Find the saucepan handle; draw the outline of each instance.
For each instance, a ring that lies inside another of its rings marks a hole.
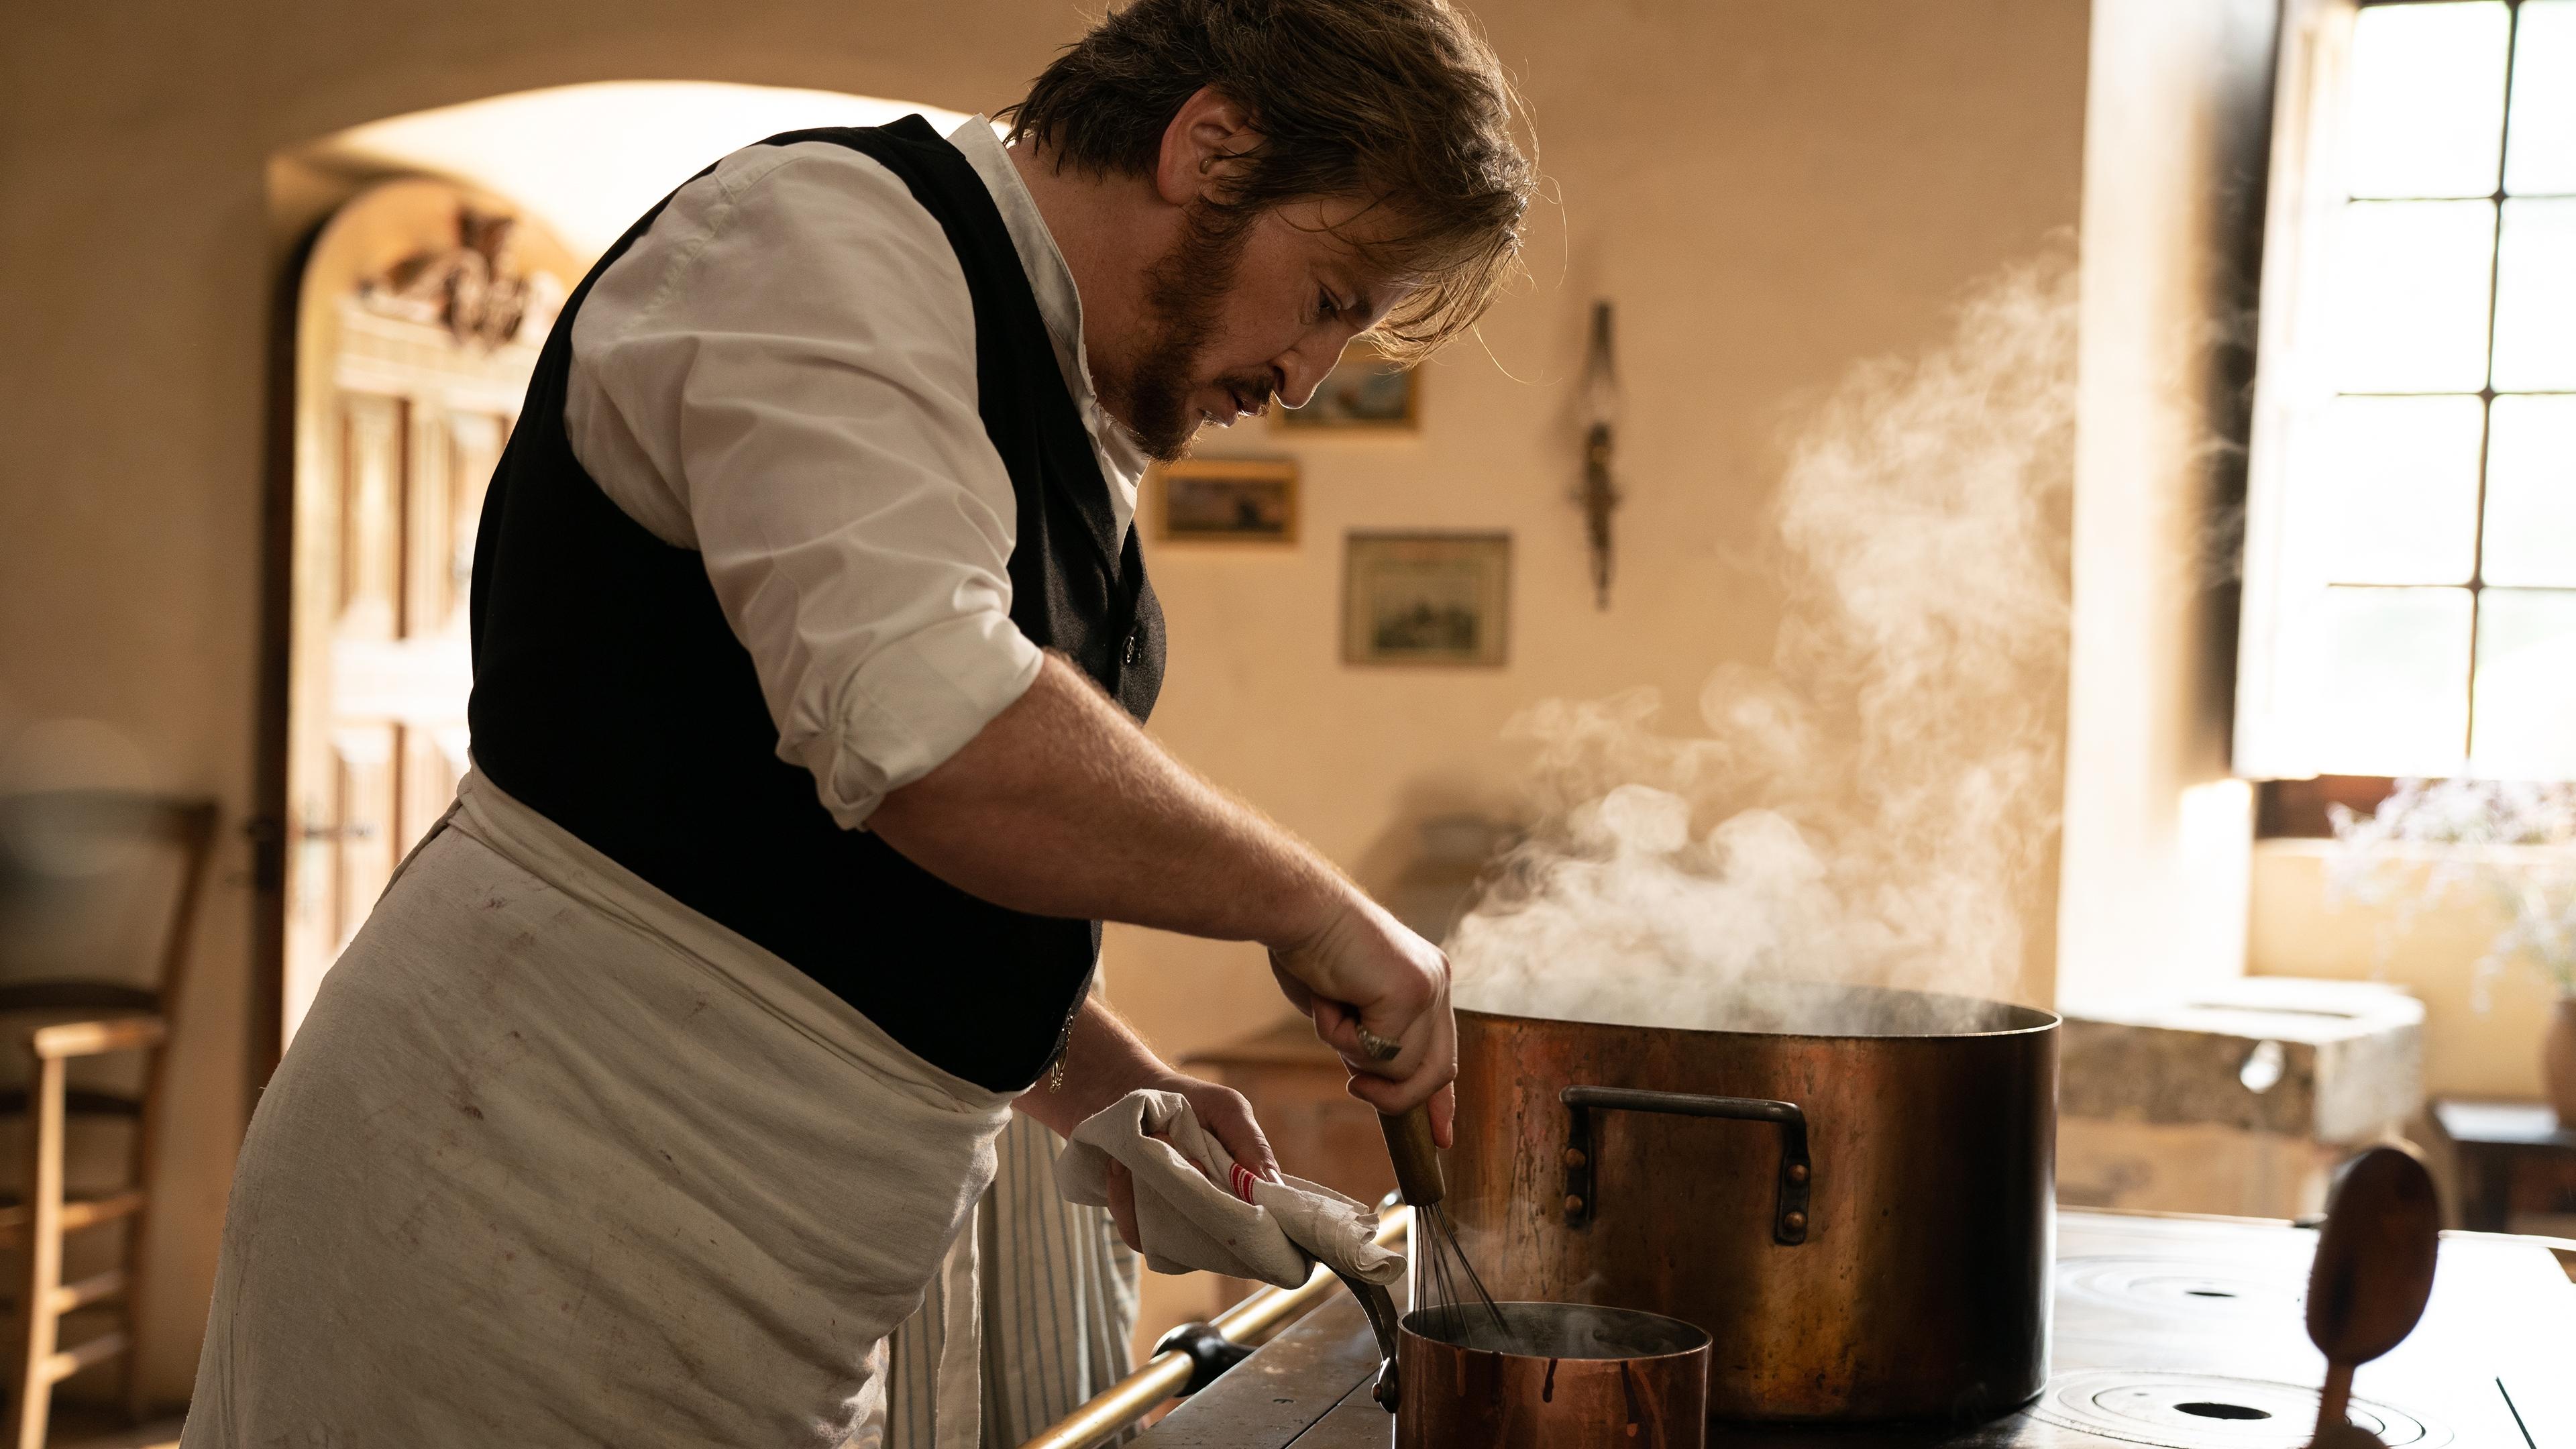
[[[1400,1403],[1400,1386],[1397,1367],[1399,1317],[1388,1289],[1336,1268],[1332,1269],[1361,1305],[1380,1348],[1382,1360],[1380,1373],[1371,1396],[1388,1412],[1396,1412]]]
[[[1808,1151],[1806,1123],[1801,1107],[1790,1102],[1574,1084],[1563,1089],[1559,1098],[1571,1114],[1563,1159],[1566,1176],[1564,1215],[1568,1227],[1587,1228],[1598,1210],[1598,1185],[1595,1175],[1596,1139],[1593,1113],[1612,1110],[1768,1122],[1780,1127],[1782,1144],[1773,1226],[1774,1242],[1794,1246],[1807,1239],[1813,1170]]]

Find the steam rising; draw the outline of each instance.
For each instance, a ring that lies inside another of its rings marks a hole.
[[[1693,1012],[1758,1026],[1794,1026],[1758,1009],[1762,993],[1711,989],[1788,978],[2008,996],[2021,976],[2024,896],[2054,842],[2066,649],[2065,501],[2071,475],[2075,387],[2075,273],[2069,258],[2017,266],[1965,301],[1950,339],[1922,357],[1859,367],[1796,440],[1772,510],[1789,602],[1771,670],[1721,666],[1697,701],[1706,735],[1656,733],[1657,692],[1644,688],[1594,702],[1546,701],[1513,720],[1508,732],[1538,743],[1532,790],[1541,819],[1448,942],[1465,1004],[1530,1014],[1690,1025]]]

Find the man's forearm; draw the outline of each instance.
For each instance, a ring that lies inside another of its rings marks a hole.
[[[1202,936],[1286,946],[1324,929],[1356,892],[1333,868],[1286,831],[1182,767],[1072,666],[1050,654],[1035,684],[953,756],[923,778],[889,794],[867,823],[900,852],[944,880],[999,905],[1036,914],[1119,921]]]
[[[1424,1104],[1455,1075],[1446,960],[1299,840],[1185,769],[1069,664],[1050,655],[1029,690],[937,769],[886,796],[867,823],[898,851],[940,879],[998,905],[1034,914],[1116,921],[1207,937],[1265,944],[1282,990],[1353,1070],[1352,1093],[1391,1113]],[[1445,1106],[1434,1105],[1435,1136],[1445,1141]]]
[[[1094,991],[1081,1005],[1068,1037],[1060,1086],[1044,1080],[1014,1101],[1015,1108],[1068,1138],[1080,1122],[1139,1087],[1156,1085],[1173,1074],[1170,1069]]]

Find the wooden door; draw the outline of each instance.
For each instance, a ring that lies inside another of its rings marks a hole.
[[[443,182],[410,178],[371,189],[337,213],[318,240],[306,273],[298,322],[298,443],[288,725],[287,889],[282,1033],[290,1037],[330,965],[371,912],[399,861],[446,810],[467,764],[468,598],[474,532],[483,494],[515,418],[570,257],[522,220],[508,250],[487,255],[498,204]],[[496,293],[522,303],[508,315],[493,315]]]

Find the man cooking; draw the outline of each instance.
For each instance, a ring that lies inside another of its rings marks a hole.
[[[1164,1066],[1090,991],[1102,919],[1266,945],[1281,988],[1353,1068],[1352,1092],[1385,1112],[1429,1102],[1444,1139],[1453,1053],[1446,963],[1307,846],[1185,769],[1141,730],[1163,674],[1164,629],[1134,536],[1135,490],[1147,459],[1180,457],[1200,427],[1303,402],[1358,333],[1417,357],[1469,326],[1513,264],[1529,179],[1493,56],[1441,0],[1137,0],[1064,52],[1016,109],[1007,147],[978,119],[943,139],[922,123],[792,134],[733,153],[681,187],[606,253],[555,324],[485,507],[474,572],[473,774],[339,961],[257,1110],[235,1182],[187,1444],[868,1443],[877,1431],[885,1334],[918,1303],[993,1169],[993,1140],[1012,1109],[1061,1132],[1138,1087],[1178,1090],[1243,1165],[1268,1173],[1271,1155],[1239,1098]]]

